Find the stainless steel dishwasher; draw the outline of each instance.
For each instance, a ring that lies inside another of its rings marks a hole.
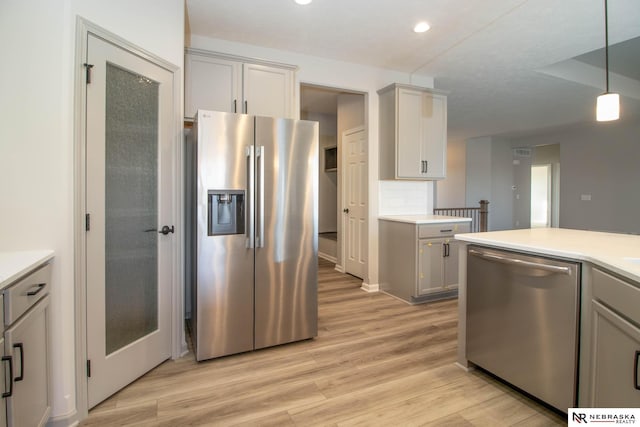
[[[466,356],[469,361],[533,396],[564,412],[576,405],[579,300],[580,290],[580,263],[470,245],[468,249],[467,270],[467,311]]]

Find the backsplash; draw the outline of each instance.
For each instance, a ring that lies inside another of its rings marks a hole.
[[[433,181],[398,181],[386,180],[384,181],[379,181],[379,215],[425,214],[433,214]]]

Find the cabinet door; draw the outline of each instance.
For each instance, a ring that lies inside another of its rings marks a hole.
[[[397,102],[396,119],[397,125],[396,148],[396,178],[423,178],[422,171],[422,142],[423,138],[422,131],[422,92],[403,88],[399,88],[397,94]]]
[[[246,114],[275,117],[293,118],[293,72],[287,69],[255,64],[243,64],[243,95],[244,101],[243,110]]]
[[[242,112],[240,95],[242,86],[242,63],[219,58],[193,54],[185,54],[185,118],[193,119],[198,109],[228,112]]]
[[[638,367],[640,355],[640,329],[597,302],[593,300],[592,361],[592,386],[589,407],[640,407],[640,391],[636,387],[640,387],[640,367]]]
[[[13,357],[13,394],[7,400],[7,412],[8,424],[14,426],[43,426],[47,420],[50,412],[51,399],[49,387],[48,342],[49,308],[49,296],[45,296],[22,317],[5,332],[5,353]]]
[[[445,177],[446,155],[447,127],[447,97],[442,95],[427,93],[422,93],[422,140],[420,159],[426,162],[424,172],[421,176],[433,179],[441,179]]]
[[[458,279],[459,247],[460,243],[452,238],[450,239],[445,239],[445,248],[443,261],[444,279],[444,288],[450,288],[457,287],[458,283]]]
[[[422,295],[442,290],[444,285],[443,268],[443,263],[444,239],[421,239],[419,242],[419,263],[418,268],[419,272],[418,285],[418,295]]]
[[[10,362],[12,365],[12,361],[5,360],[4,343],[4,338],[0,336],[0,355],[2,359],[0,370],[0,393],[4,394],[9,392],[9,387],[6,382],[7,372],[8,367]],[[0,397],[0,427],[7,427],[6,412],[6,397]]]

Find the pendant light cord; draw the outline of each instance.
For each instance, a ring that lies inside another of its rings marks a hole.
[[[609,45],[608,40],[608,13],[607,0],[604,0],[605,6],[605,58],[606,80],[606,93],[609,93],[609,60],[608,49]]]

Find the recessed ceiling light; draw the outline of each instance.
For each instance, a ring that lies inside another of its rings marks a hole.
[[[430,28],[429,24],[426,22],[421,22],[417,24],[416,24],[414,28],[414,32],[418,33],[422,33],[428,31]]]
[[[300,5],[306,5],[310,4],[312,0],[295,0],[296,3]]]

